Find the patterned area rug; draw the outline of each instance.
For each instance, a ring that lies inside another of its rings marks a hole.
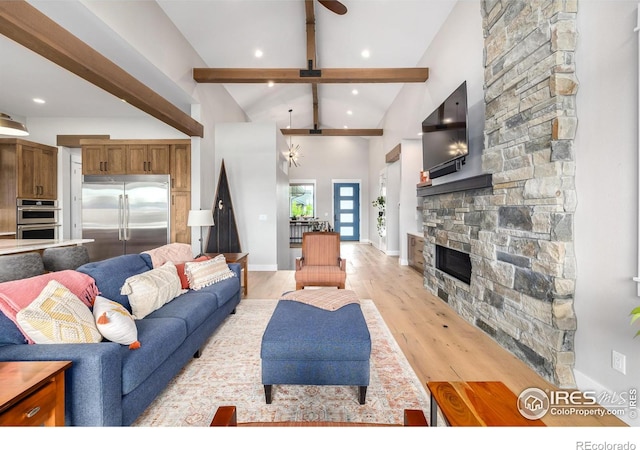
[[[318,421],[402,424],[404,408],[421,409],[429,415],[429,398],[371,300],[361,300],[362,310],[370,331],[372,342],[371,373],[365,406],[358,403],[358,388],[354,386],[315,386],[277,385],[273,387],[273,403],[267,406],[261,381],[260,347],[262,335],[278,300],[243,299],[237,309],[237,313],[229,317],[208,340],[199,359],[194,359],[177,375],[163,392],[137,420],[132,426],[209,426],[218,405],[236,405],[238,422],[309,421]]]

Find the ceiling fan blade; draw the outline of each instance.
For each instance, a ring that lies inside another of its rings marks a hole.
[[[344,15],[347,11],[347,9],[345,5],[340,2],[336,0],[318,0],[320,4],[321,4],[328,9],[335,13],[339,15]]]

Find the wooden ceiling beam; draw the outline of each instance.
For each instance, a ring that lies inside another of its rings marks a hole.
[[[383,129],[311,129],[281,129],[282,135],[303,136],[383,136]]]
[[[193,68],[193,79],[200,83],[269,83],[267,82],[300,84],[313,83],[340,83],[344,84],[353,83],[417,83],[424,82],[429,78],[429,68],[332,68],[320,70],[321,76],[303,76],[307,69],[280,68],[268,68],[264,69],[242,68],[221,69],[213,68]]]
[[[203,137],[204,126],[177,107],[62,27],[25,1],[16,0],[14,1],[0,1],[0,33],[89,82],[97,86],[172,127],[190,136]]]
[[[314,0],[305,0],[306,28],[307,50],[308,69],[317,69],[317,49],[316,44],[315,21]],[[315,129],[319,128],[319,111],[318,88],[318,83],[311,83],[312,93],[313,123]]]

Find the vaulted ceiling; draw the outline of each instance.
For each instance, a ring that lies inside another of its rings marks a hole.
[[[307,24],[308,13],[304,0],[155,0],[156,5],[186,39],[204,63],[203,68],[275,69],[280,68],[306,69],[309,58]],[[341,0],[348,10],[344,15],[335,14],[315,0],[313,11],[315,23],[315,69],[415,68],[454,4],[455,0]],[[402,83],[316,83],[317,110],[314,118],[314,89],[312,83],[277,83],[271,87],[265,82],[250,83],[223,83],[224,86],[252,121],[276,121],[281,129],[292,123],[292,128],[351,129],[374,129],[379,127],[386,111],[402,87]],[[23,117],[64,117],[139,116],[145,113],[21,46],[5,36],[0,36],[0,111]],[[136,26],[137,2],[94,0],[33,0],[29,2],[187,114],[193,101],[188,92],[138,53],[137,49],[104,20],[103,14],[118,13],[122,21]],[[34,97],[46,99],[45,105],[32,103]],[[429,68],[432,74],[437,72],[437,68]]]

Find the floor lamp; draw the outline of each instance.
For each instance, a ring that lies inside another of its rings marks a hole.
[[[202,231],[202,227],[215,225],[213,218],[212,210],[190,210],[188,215],[188,219],[187,226],[194,227],[200,227],[200,253],[198,257],[203,255],[203,246]]]

